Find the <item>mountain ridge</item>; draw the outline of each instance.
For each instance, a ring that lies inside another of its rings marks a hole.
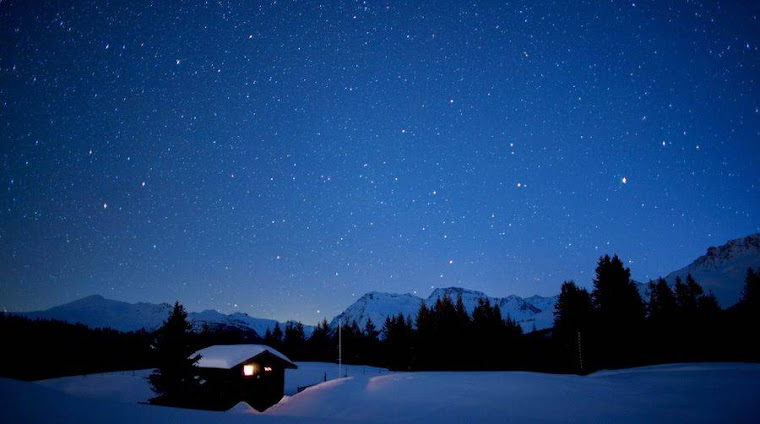
[[[467,312],[471,315],[479,299],[488,299],[492,304],[499,305],[503,318],[511,317],[527,332],[536,329],[540,330],[551,326],[553,322],[553,306],[558,296],[546,297],[535,295],[531,297],[539,307],[516,295],[511,295],[501,298],[489,296],[480,291],[459,287],[435,288],[427,299],[411,294],[386,293],[373,291],[364,295],[333,319],[330,323],[330,328],[335,329],[339,322],[350,323],[355,320],[362,329],[366,324],[367,320],[371,318],[376,327],[380,328],[387,316],[402,314],[414,320],[420,305],[424,302],[428,307],[432,307],[437,300],[445,296],[455,300],[461,295]],[[401,304],[394,304],[393,299],[400,300]],[[551,308],[546,308],[547,304],[551,304]]]
[[[172,307],[169,303],[164,302],[157,304],[144,302],[130,303],[106,298],[101,295],[95,294],[41,311],[25,312],[18,312],[12,314],[33,319],[52,319],[74,323],[80,323],[92,328],[110,328],[122,331],[154,330],[159,328],[170,314]],[[263,336],[267,329],[272,330],[279,321],[268,319],[251,317],[245,313],[237,312],[227,315],[211,309],[198,312],[188,312],[188,319],[194,330],[202,330],[205,326],[212,329],[231,328],[243,331],[254,331],[258,336]],[[306,325],[305,329],[309,333],[312,327]],[[285,323],[279,323],[284,330]]]
[[[426,299],[410,293],[389,293],[377,291],[367,292],[330,321],[330,327],[336,329],[338,322],[349,323],[355,319],[362,328],[370,318],[377,328],[381,328],[386,317],[400,313],[414,319],[421,304],[433,306],[436,300],[445,295],[455,299],[461,295],[466,308],[470,314],[480,298],[486,298],[493,304],[499,305],[504,319],[508,316],[513,319],[527,332],[551,327],[553,323],[553,311],[558,295],[548,297],[535,295],[525,298],[515,295],[501,297],[491,297],[480,291],[459,287],[435,288]],[[722,245],[709,247],[705,253],[686,266],[667,275],[665,279],[672,285],[677,277],[684,279],[689,273],[701,284],[706,292],[712,291],[724,308],[731,306],[737,302],[744,284],[744,278],[748,267],[760,269],[760,232],[748,236],[731,240]],[[96,294],[41,311],[12,313],[34,319],[55,319],[75,323],[81,323],[94,328],[112,328],[123,331],[150,330],[158,328],[168,316],[171,309],[169,302],[156,304],[144,302],[130,303],[109,299]],[[210,309],[199,312],[188,312],[188,318],[195,329],[199,330],[207,326],[211,328],[232,328],[245,331],[253,331],[262,337],[267,329],[272,329],[279,322],[271,319],[256,318],[241,312],[226,314]],[[637,283],[641,295],[646,297],[646,284]],[[307,336],[313,331],[313,327],[304,325]]]
[[[736,304],[739,300],[748,268],[760,269],[760,232],[748,236],[730,240],[719,246],[709,246],[706,253],[684,267],[670,273],[664,278],[672,286],[675,282],[677,276],[684,280],[689,273],[702,286],[705,292],[712,291],[716,296],[722,307],[726,308]]]

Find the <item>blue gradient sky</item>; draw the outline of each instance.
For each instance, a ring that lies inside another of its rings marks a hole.
[[[494,295],[555,295],[566,278],[588,285],[598,256],[615,252],[630,264],[635,279],[645,281],[686,265],[710,247],[760,230],[760,2],[511,2],[507,5],[484,2],[328,2],[216,2],[207,5],[137,2],[1,2],[0,7],[0,138],[2,145],[0,212],[0,310],[42,309],[91,294],[127,301],[181,301],[191,310],[212,309],[310,323],[336,314],[367,291],[413,292],[426,297],[433,287],[457,285]]]

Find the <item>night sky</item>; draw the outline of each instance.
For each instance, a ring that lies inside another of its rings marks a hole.
[[[209,309],[311,323],[334,316],[367,291],[410,292],[426,297],[434,287],[463,286],[493,295],[555,295],[566,278],[589,286],[598,256],[615,252],[628,263],[635,279],[646,281],[686,265],[710,247],[760,230],[760,2],[513,2],[498,5],[485,2],[255,2],[56,2],[0,1],[0,140],[2,144],[0,211],[0,310],[39,310],[95,293],[121,301],[182,302],[190,310]]]

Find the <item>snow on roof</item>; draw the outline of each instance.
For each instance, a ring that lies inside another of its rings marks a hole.
[[[201,354],[201,358],[198,362],[198,366],[202,368],[215,368],[228,369],[232,368],[248,359],[252,358],[266,352],[268,352],[276,356],[294,366],[293,362],[283,354],[271,347],[265,345],[255,344],[240,344],[236,345],[214,345],[200,350],[191,355],[191,358]]]

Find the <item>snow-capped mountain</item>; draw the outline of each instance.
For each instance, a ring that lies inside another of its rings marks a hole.
[[[471,315],[480,298],[486,298],[493,304],[499,305],[504,319],[508,316],[517,321],[525,332],[551,327],[553,322],[553,309],[556,302],[556,297],[550,297],[532,296],[530,301],[514,295],[503,298],[490,297],[481,292],[457,287],[436,288],[427,299],[410,294],[400,294],[371,292],[364,295],[335,318],[330,324],[331,328],[337,328],[339,319],[346,324],[355,320],[362,329],[370,317],[379,329],[387,317],[401,313],[414,319],[422,302],[431,308],[439,298],[446,296],[454,300],[461,296],[466,309]]]
[[[135,331],[143,328],[151,330],[159,327],[168,316],[172,308],[168,303],[155,304],[142,302],[133,304],[104,298],[99,295],[93,295],[72,302],[41,311],[21,313],[16,314],[33,319],[53,319],[73,323],[80,323],[93,328],[111,328],[122,331]]]
[[[370,292],[365,294],[330,322],[330,328],[336,329],[339,321],[345,323],[350,323],[355,320],[360,326],[363,329],[368,319],[371,319],[379,331],[387,316],[394,316],[401,313],[405,316],[415,317],[423,299],[411,294],[401,294],[374,292]]]
[[[723,308],[729,307],[737,303],[744,285],[747,268],[760,269],[760,232],[746,237],[732,240],[723,245],[715,247],[709,247],[705,255],[701,256],[685,267],[671,273],[664,277],[669,284],[674,284],[676,277],[686,278],[688,274],[692,275],[705,291],[711,291],[715,294]]]
[[[93,295],[62,305],[42,311],[20,313],[16,314],[33,319],[53,319],[73,323],[80,323],[92,328],[111,328],[122,331],[134,331],[142,329],[154,330],[161,326],[173,308],[169,303],[154,304],[141,302],[133,304],[125,302],[108,299],[98,295]],[[253,318],[244,313],[235,313],[226,315],[214,310],[205,310],[201,312],[188,312],[188,318],[194,329],[199,330],[206,325],[210,328],[230,328],[245,331],[253,330],[259,335],[263,336],[267,329],[272,329],[278,322],[270,319]],[[310,334],[311,327],[305,331]]]
[[[460,295],[467,310],[471,314],[480,298],[488,298],[491,304],[498,304],[504,317],[509,316],[520,324],[525,332],[548,328],[553,325],[553,312],[558,296],[549,297],[535,296],[524,298],[513,295],[502,298],[491,297],[481,292],[457,287],[435,289],[426,300],[411,294],[399,294],[372,292],[364,295],[331,322],[331,327],[336,329],[339,318],[345,323],[349,323],[355,319],[362,328],[370,317],[379,329],[387,316],[396,315],[400,312],[414,319],[421,302],[425,302],[427,306],[433,306],[436,300],[446,295],[455,300]],[[709,248],[706,254],[698,258],[691,264],[668,275],[666,279],[672,286],[677,275],[684,279],[689,272],[703,288],[714,293],[724,308],[734,305],[739,299],[748,267],[760,270],[760,233],[730,241],[721,246]],[[635,282],[643,299],[647,299],[647,285],[639,282]]]
[[[517,321],[526,332],[548,328],[553,325],[553,312],[557,297],[532,296],[527,298],[512,295],[502,298],[491,297],[481,292],[457,287],[435,289],[427,299],[410,294],[368,292],[330,322],[331,329],[337,328],[338,321],[349,323],[355,320],[362,328],[370,317],[379,330],[387,317],[401,313],[414,319],[421,303],[433,306],[438,299],[445,295],[455,300],[461,295],[466,308],[471,315],[480,298],[488,298],[491,303],[499,305],[504,319],[508,316]],[[707,253],[687,266],[667,275],[666,280],[672,285],[677,275],[684,279],[689,272],[705,290],[713,292],[724,308],[734,305],[739,299],[748,267],[760,270],[760,233],[733,240],[721,246],[708,248]],[[155,304],[142,302],[133,304],[108,299],[95,295],[42,311],[17,314],[35,319],[55,319],[75,323],[81,323],[94,328],[112,328],[123,331],[132,331],[142,329],[152,330],[158,328],[168,316],[172,308],[168,303]],[[254,318],[242,313],[226,315],[214,310],[207,310],[200,312],[190,312],[187,317],[197,330],[207,325],[211,328],[228,328],[246,331],[252,330],[261,335],[276,325],[277,320]],[[637,283],[642,297],[647,299],[646,284]],[[303,326],[307,336],[314,330],[312,326]]]

